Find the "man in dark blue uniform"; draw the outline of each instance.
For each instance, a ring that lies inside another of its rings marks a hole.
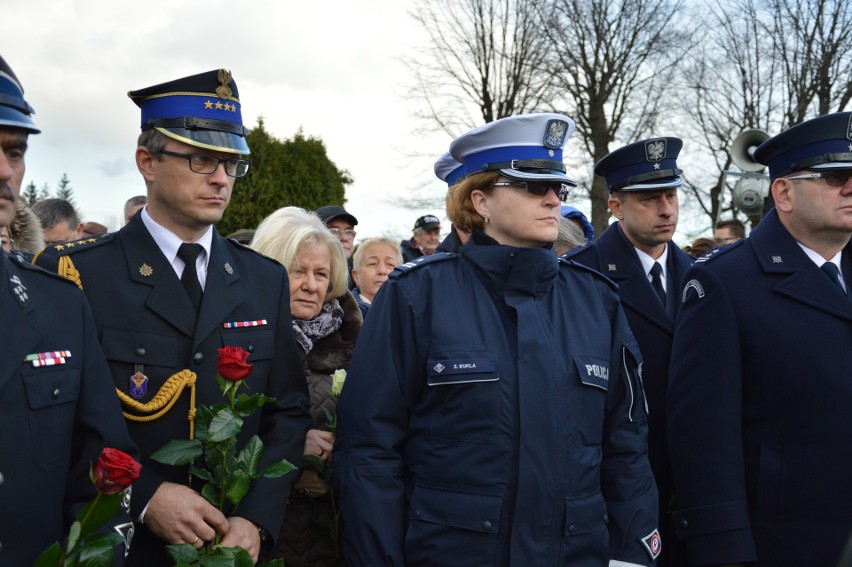
[[[690,565],[751,564],[767,567],[834,567],[852,530],[852,454],[849,437],[852,430],[852,303],[848,295],[852,281],[852,112],[825,115],[792,127],[758,147],[754,159],[768,166],[775,206],[747,238],[707,254],[688,271],[675,335],[668,399],[670,449],[679,502],[675,525],[688,548]]]
[[[595,173],[605,178],[610,192],[609,207],[616,219],[591,245],[569,251],[566,257],[602,272],[619,285],[619,295],[632,331],[639,345],[643,360],[642,375],[649,406],[649,457],[660,495],[660,529],[664,548],[657,562],[663,566],[680,566],[686,561],[683,546],[675,538],[671,513],[675,502],[666,439],[665,405],[674,322],[683,276],[694,260],[671,241],[677,227],[679,203],[677,191],[682,182],[676,160],[682,146],[680,138],[664,137],[639,141],[612,152],[596,164]]]
[[[81,506],[95,498],[97,492],[89,477],[89,467],[107,446],[138,456],[124,424],[104,356],[98,344],[93,317],[83,294],[66,280],[40,270],[0,251],[0,313],[4,314],[0,334],[0,500],[0,565],[16,566],[31,565],[39,555],[56,541],[62,541]],[[23,98],[23,89],[9,66],[0,56],[0,226],[8,226],[13,219],[24,173],[28,134],[39,133],[31,117],[32,109]],[[125,512],[110,521],[110,527],[128,536],[129,520]]]
[[[279,533],[291,478],[256,480],[235,514],[219,512],[187,484],[186,469],[159,464],[147,458],[171,439],[189,437],[194,404],[213,405],[223,399],[215,379],[218,347],[238,346],[251,353],[248,361],[255,367],[245,382],[252,390],[277,399],[244,422],[240,444],[257,434],[265,446],[260,469],[284,458],[299,465],[308,423],[306,382],[292,333],[287,272],[278,264],[233,241],[219,237],[212,225],[220,219],[230,200],[235,178],[246,174],[249,165],[238,90],[228,71],[219,69],[128,93],[142,111],[142,130],[135,159],[148,188],[148,205],[117,233],[49,247],[35,261],[78,282],[90,300],[117,392],[124,406],[130,433],[142,451],[144,469],[133,498],[131,512],[141,523],[127,565],[171,565],[161,549],[165,543],[202,545],[220,535],[222,546],[241,546],[257,559],[262,539]]]

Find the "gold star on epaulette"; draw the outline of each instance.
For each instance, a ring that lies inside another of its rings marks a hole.
[[[215,103],[215,107],[217,110],[221,110],[223,107],[222,103],[217,101],[216,105]]]
[[[98,241],[94,238],[90,238],[85,241],[88,243],[95,243]]]
[[[61,245],[56,245],[54,248],[58,251],[60,251],[64,250],[65,246]]]
[[[74,242],[68,242],[67,244],[66,242],[66,247],[71,248],[72,248],[76,246],[76,243]]]
[[[206,109],[211,109],[213,108],[213,104],[211,101],[207,100],[206,102],[205,100],[204,107]]]

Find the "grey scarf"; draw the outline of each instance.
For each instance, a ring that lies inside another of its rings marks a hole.
[[[313,347],[315,341],[330,335],[336,331],[341,327],[343,320],[343,310],[337,299],[333,299],[324,304],[319,314],[310,320],[293,320],[293,327],[296,340],[306,354],[310,352]]]

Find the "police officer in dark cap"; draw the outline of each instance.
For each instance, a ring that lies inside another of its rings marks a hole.
[[[138,458],[112,390],[112,380],[97,338],[95,322],[83,294],[71,282],[24,263],[0,250],[0,311],[4,320],[0,328],[0,496],[0,565],[32,565],[40,554],[56,541],[63,541],[77,512],[98,494],[89,477],[89,468],[105,447],[117,448]],[[22,86],[8,64],[0,58],[0,226],[9,226],[14,216],[25,167],[28,135],[40,133],[32,119],[33,109],[24,99]],[[131,525],[125,510],[109,522],[109,528],[127,536]],[[114,555],[123,559],[123,547]]]
[[[659,513],[663,548],[656,564],[663,566],[679,566],[685,563],[684,551],[674,535],[671,512],[675,502],[666,439],[665,403],[675,316],[684,275],[694,260],[671,241],[677,226],[679,205],[678,188],[682,185],[681,172],[676,162],[683,141],[673,137],[659,137],[636,142],[611,152],[596,164],[595,173],[605,178],[610,192],[609,208],[617,220],[587,247],[570,250],[565,256],[602,272],[619,285],[618,293],[643,357],[643,380],[649,407],[649,457],[660,494]]]
[[[239,441],[244,444],[253,435],[259,435],[265,446],[260,468],[285,458],[298,466],[309,421],[305,380],[292,331],[287,273],[280,265],[231,240],[219,237],[212,225],[221,219],[232,195],[236,178],[244,176],[250,166],[238,90],[229,70],[219,69],[128,93],[141,110],[141,132],[136,153],[136,164],[147,185],[148,204],[118,232],[73,243],[48,247],[35,261],[74,280],[83,288],[92,306],[119,399],[124,406],[130,432],[143,454],[143,471],[131,504],[131,514],[140,522],[127,565],[171,565],[162,548],[166,544],[190,543],[198,548],[220,536],[223,547],[241,546],[257,559],[261,545],[280,530],[290,478],[256,480],[237,511],[220,512],[187,484],[187,470],[155,463],[148,457],[174,438],[188,437],[195,404],[212,405],[221,401],[221,393],[215,379],[218,347],[243,347],[255,368],[245,382],[254,390],[277,400],[245,420]],[[189,371],[196,376],[194,397],[186,380]],[[163,414],[162,400],[175,404]]]
[[[679,501],[676,526],[687,545],[691,565],[743,564],[778,567],[835,567],[852,530],[852,454],[849,435],[852,430],[852,348],[852,302],[849,297],[852,269],[852,112],[825,115],[792,127],[757,147],[755,159],[769,168],[774,207],[747,238],[725,246],[697,261],[687,274],[674,344],[668,402],[670,448]]]

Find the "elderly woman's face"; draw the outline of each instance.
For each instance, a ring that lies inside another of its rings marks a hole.
[[[331,269],[331,252],[326,244],[319,244],[312,247],[304,248],[298,255],[293,265],[289,270],[291,315],[294,319],[309,320],[317,316],[320,312],[324,303],[330,285]]]

